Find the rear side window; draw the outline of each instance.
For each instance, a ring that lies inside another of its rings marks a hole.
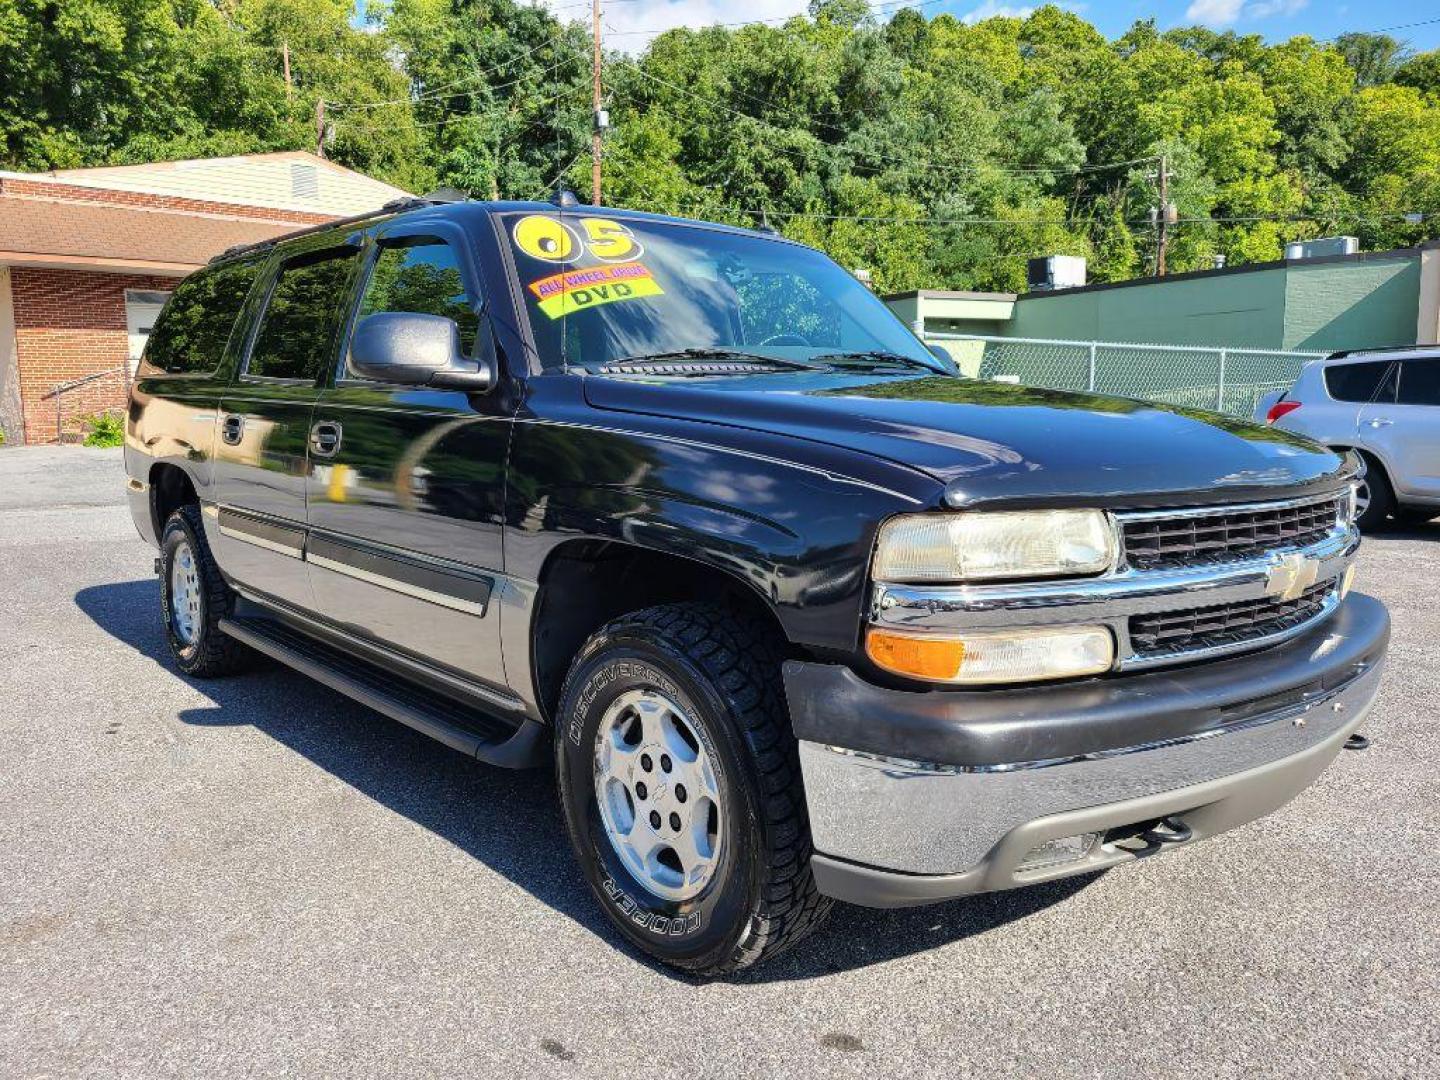
[[[1405,360],[1400,364],[1399,390],[1398,403],[1433,406],[1440,405],[1440,358]]]
[[[1394,361],[1383,360],[1335,365],[1325,369],[1325,383],[1329,395],[1337,401],[1363,403],[1384,399],[1393,400],[1393,380],[1384,379]]]
[[[262,260],[255,259],[201,271],[182,281],[169,298],[145,345],[144,362],[151,368],[174,374],[209,373],[218,368],[241,307],[257,276]]]
[[[353,268],[359,253],[350,248],[285,263],[267,301],[246,370],[250,376],[315,381],[329,366]]]

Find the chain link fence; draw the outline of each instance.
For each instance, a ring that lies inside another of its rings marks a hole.
[[[53,408],[53,431],[32,436],[32,440],[67,444],[82,443],[89,432],[88,420],[92,417],[108,414],[124,414],[130,385],[130,369],[128,365],[95,373],[57,385],[44,397]]]
[[[1260,399],[1268,393],[1289,389],[1304,364],[1327,353],[1220,347],[1181,346],[932,333],[924,340],[945,347],[966,374],[981,378],[1055,389],[1087,391],[1159,401],[1179,406],[1207,409],[1243,418],[1252,417]]]

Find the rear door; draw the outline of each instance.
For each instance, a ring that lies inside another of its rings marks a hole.
[[[337,243],[332,237],[302,251],[288,250],[272,264],[265,300],[248,340],[237,377],[222,399],[215,448],[214,495],[218,514],[219,562],[229,576],[252,589],[306,609],[314,605],[304,564],[306,503],[311,417],[323,377],[332,368],[338,349],[339,328],[360,254],[358,243]]]
[[[1349,446],[1356,440],[1362,411],[1369,403],[1394,399],[1394,361],[1389,359],[1348,361],[1328,364],[1321,373],[1329,403],[1301,398],[1301,407],[1284,418],[1293,422],[1284,426],[1330,445]],[[1365,444],[1364,432],[1359,432],[1359,442]]]
[[[511,421],[499,393],[477,394],[376,382],[354,374],[342,349],[333,386],[322,394],[313,422],[323,441],[312,447],[309,504],[310,539],[307,557],[319,614],[349,631],[495,687],[503,687],[497,596],[502,567],[501,543],[504,469]],[[483,287],[468,236],[459,226],[438,216],[411,216],[376,230],[367,258],[352,325],[381,312],[421,312],[455,320],[467,356],[490,346],[482,315]]]
[[[1359,429],[1364,443],[1378,454],[1385,463],[1397,495],[1440,500],[1440,356],[1399,360],[1391,392],[1361,409]]]

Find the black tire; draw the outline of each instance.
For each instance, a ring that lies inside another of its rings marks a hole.
[[[180,669],[188,675],[205,678],[237,673],[249,667],[255,655],[248,647],[224,634],[218,627],[219,621],[233,613],[236,595],[224,581],[207,543],[198,506],[189,504],[173,512],[165,523],[161,538],[160,588],[162,613],[169,649]],[[184,547],[192,551],[198,583],[198,609],[194,616],[195,635],[188,642],[178,630],[172,605],[172,570],[177,553]]]
[[[1357,524],[1362,532],[1369,532],[1383,528],[1388,518],[1395,511],[1395,501],[1392,487],[1384,468],[1378,461],[1366,455],[1367,472],[1362,483],[1368,486],[1369,496],[1369,504],[1365,511],[1357,517]]]
[[[823,920],[832,902],[817,892],[810,869],[811,843],[795,739],[790,730],[780,682],[780,652],[769,627],[712,605],[679,604],[653,607],[615,619],[592,636],[572,664],[563,689],[556,729],[557,778],[567,831],[587,881],[608,918],[630,942],[659,961],[699,976],[721,976],[767,959],[805,936]],[[697,896],[673,901],[655,893],[629,871],[605,832],[596,796],[596,743],[600,722],[617,698],[636,690],[660,693],[683,708],[715,768],[724,832],[713,873]]]

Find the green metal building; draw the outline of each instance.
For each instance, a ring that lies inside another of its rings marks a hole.
[[[1416,248],[1289,260],[1023,294],[917,291],[884,298],[907,323],[928,334],[958,333],[1027,338],[1316,351],[1435,342],[1440,336],[1440,242]]]

